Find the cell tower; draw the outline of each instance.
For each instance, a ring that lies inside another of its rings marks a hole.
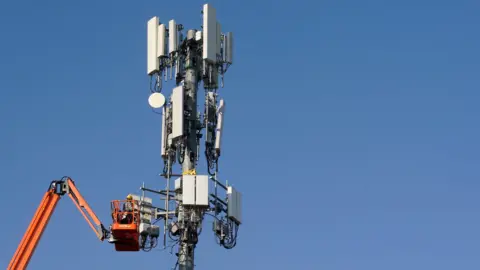
[[[233,62],[233,33],[221,33],[221,24],[217,21],[216,9],[209,4],[204,4],[203,9],[203,24],[201,30],[191,29],[183,33],[184,28],[174,20],[163,22],[156,16],[150,19],[147,24],[147,73],[150,77],[150,86],[151,94],[148,101],[153,110],[161,110],[162,120],[161,145],[161,153],[164,163],[163,173],[159,174],[166,179],[165,190],[155,190],[141,185],[142,195],[135,198],[142,204],[141,235],[146,237],[140,241],[145,243],[147,237],[159,229],[154,220],[163,222],[163,247],[167,248],[167,235],[174,243],[175,247],[178,243],[177,262],[180,270],[194,269],[194,252],[205,216],[213,216],[213,231],[220,245],[228,249],[233,248],[236,244],[238,229],[242,221],[241,194],[232,186],[220,183],[218,175],[224,123],[225,101],[219,97],[218,88],[224,86],[224,75]],[[197,165],[200,160],[200,145],[203,137],[207,175],[197,175]],[[175,86],[167,99],[162,93],[162,80],[168,81],[175,79]],[[202,81],[205,92],[203,114],[197,109],[198,89]],[[152,207],[152,199],[145,196],[145,192],[158,194],[164,203],[163,207]],[[182,171],[177,173],[176,162]],[[144,250],[150,250],[145,245]]]

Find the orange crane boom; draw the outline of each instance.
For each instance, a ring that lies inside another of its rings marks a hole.
[[[54,181],[50,184],[49,188],[43,197],[41,202],[35,213],[33,218],[26,231],[7,269],[10,270],[24,270],[27,266],[52,215],[58,202],[63,195],[66,194],[70,197],[78,209],[82,214],[101,242],[111,234],[103,225],[80,193],[76,187],[72,179],[68,177],[64,177],[62,180]]]

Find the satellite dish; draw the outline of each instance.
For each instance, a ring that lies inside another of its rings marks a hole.
[[[149,96],[148,101],[149,105],[153,108],[157,109],[162,107],[165,103],[165,98],[163,94],[155,92],[157,93],[153,93]]]

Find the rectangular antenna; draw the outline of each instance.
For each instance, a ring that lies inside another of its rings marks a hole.
[[[241,224],[242,220],[242,207],[241,209],[242,201],[242,194],[235,189],[231,186],[230,185],[227,189],[227,196],[228,200],[227,207],[227,214],[228,218],[234,221],[239,224]]]
[[[224,41],[224,49],[223,58],[225,63],[232,64],[233,62],[233,33],[231,32],[227,32],[229,33],[226,33]]]
[[[157,57],[162,57],[166,56],[166,47],[167,49],[166,42],[166,27],[164,24],[160,24],[158,28],[158,40]]]
[[[183,175],[182,178],[182,203],[185,205],[195,205],[195,175]]]
[[[172,139],[175,139],[179,137],[183,136],[184,106],[184,93],[183,86],[178,86],[173,89],[172,96]]]
[[[182,202],[184,205],[209,206],[209,177],[206,175],[183,175],[181,180],[182,190]]]
[[[158,30],[159,18],[155,16],[148,21],[147,26],[147,75],[151,75],[159,70],[159,63],[157,55],[158,32]]]
[[[166,135],[167,129],[166,120],[167,106],[163,106],[162,118],[162,122],[161,139],[161,155],[162,157],[166,157],[166,140],[167,136]]]
[[[212,63],[216,63],[216,59],[217,47],[216,49],[217,42],[216,31],[217,33],[217,28],[216,11],[214,7],[208,4],[205,4],[203,10],[203,30],[204,34],[203,35],[203,59],[208,61]]]
[[[178,42],[177,29],[177,25],[175,21],[176,20],[170,20],[169,23],[169,53],[171,53],[175,51],[177,51]]]
[[[221,99],[219,103],[219,105],[217,115],[216,137],[215,140],[215,149],[218,154],[220,154],[222,134],[223,134],[224,116],[225,108],[225,103],[223,99]]]
[[[196,188],[195,195],[196,193],[195,204],[198,206],[209,206],[209,179],[207,175],[196,175]]]

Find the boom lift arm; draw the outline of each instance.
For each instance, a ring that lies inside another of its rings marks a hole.
[[[39,206],[36,211],[34,216],[21,241],[7,269],[10,270],[25,270],[44,231],[53,213],[58,202],[63,195],[68,194],[78,209],[82,214],[101,242],[111,234],[103,225],[75,186],[74,182],[70,177],[65,177],[60,180],[52,181]]]

